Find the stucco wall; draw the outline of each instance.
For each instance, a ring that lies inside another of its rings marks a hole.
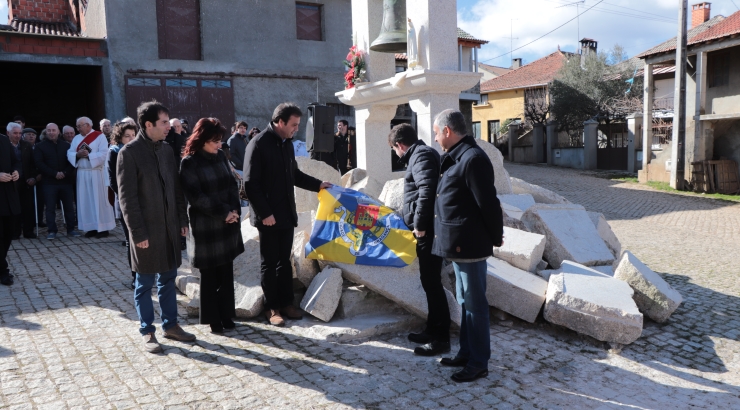
[[[675,87],[675,78],[669,78],[667,79],[654,80],[654,84],[655,88],[654,93],[654,99],[672,98],[674,97]]]
[[[337,0],[305,1],[323,5],[324,41],[296,40],[295,0],[201,0],[201,18],[202,60],[160,60],[158,56],[156,2],[149,0],[105,0],[111,89],[106,108],[109,117],[117,119],[125,116],[125,94],[124,77],[128,69],[139,69],[164,71],[181,70],[187,72],[232,72],[242,74],[274,74],[318,77],[318,102],[338,103],[334,93],[343,89],[344,69],[342,63],[352,42],[350,0]],[[293,101],[305,108],[308,103],[317,101],[317,82],[313,80],[252,78],[234,77],[235,116],[261,128],[267,125],[275,106],[281,101]],[[134,9],[136,18],[120,18],[130,15]]]
[[[553,165],[562,167],[580,169],[584,168],[584,147],[578,147],[576,148],[561,148],[553,149],[551,153]]]
[[[489,134],[488,125],[488,121],[497,120],[502,124],[509,118],[522,118],[524,107],[524,90],[509,90],[505,91],[488,93],[488,103],[484,105],[480,105],[473,106],[473,122],[481,122],[481,134],[487,138]]]
[[[740,46],[719,51],[729,53],[730,64],[729,73],[729,84],[718,87],[707,88],[706,100],[707,102],[707,114],[728,114],[740,112]],[[713,54],[709,52],[709,57]]]
[[[85,23],[85,31],[83,34],[88,37],[95,38],[105,38],[107,34],[105,11],[105,1],[89,1],[86,11],[82,17]],[[82,12],[81,7],[79,12]],[[122,23],[125,20],[121,20]]]
[[[738,163],[738,169],[740,172],[740,121],[734,121],[734,123],[730,126],[728,130],[721,135],[716,136],[714,142],[714,155],[715,159],[719,159],[723,158],[730,159]]]

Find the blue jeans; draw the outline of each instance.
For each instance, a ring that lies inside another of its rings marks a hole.
[[[140,328],[139,330],[142,335],[155,332],[154,319],[154,311],[153,302],[151,296],[151,290],[154,285],[156,277],[160,310],[160,315],[162,319],[162,327],[165,332],[177,324],[177,306],[175,284],[175,279],[177,275],[177,268],[157,274],[136,274],[136,279],[134,295],[135,306],[140,320]]]
[[[486,295],[487,264],[485,260],[480,262],[464,263],[453,262],[456,278],[456,295],[458,303],[462,305],[462,313],[460,335],[460,349],[456,357],[468,359],[468,366],[477,369],[488,369],[488,362],[491,356],[490,341],[489,307]]]

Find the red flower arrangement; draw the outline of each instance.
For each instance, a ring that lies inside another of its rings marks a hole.
[[[356,45],[351,47],[344,63],[347,71],[344,77],[345,79],[345,89],[355,88],[356,83],[364,81],[366,72],[365,52],[358,49]]]

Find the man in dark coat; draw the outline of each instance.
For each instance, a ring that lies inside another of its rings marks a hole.
[[[466,128],[464,116],[458,111],[446,110],[438,114],[433,125],[435,139],[446,153],[442,156],[435,208],[433,253],[452,261],[456,275],[456,290],[458,303],[462,306],[460,338],[460,350],[454,358],[443,358],[442,365],[465,367],[451,376],[455,382],[468,382],[487,376],[490,356],[489,308],[486,296],[487,259],[493,255],[493,246],[500,247],[503,243],[503,215],[494,185],[494,174],[493,167],[488,157],[471,136],[465,136]]]
[[[337,132],[334,139],[334,153],[337,163],[337,167],[341,175],[344,175],[348,170],[350,137],[348,131],[348,122],[345,120],[340,120],[337,125]]]
[[[56,205],[61,200],[68,237],[80,237],[80,233],[74,230],[76,222],[76,212],[74,206],[75,169],[67,158],[67,153],[71,146],[61,137],[58,126],[52,122],[46,126],[47,137],[34,148],[34,164],[43,177],[44,181],[41,191],[37,191],[37,197],[44,201],[46,205],[46,216],[48,228],[47,239],[51,240],[55,239],[58,232],[56,221]]]
[[[235,133],[228,139],[226,145],[228,146],[221,148],[228,151],[232,166],[241,174],[244,166],[244,156],[247,145],[249,141],[247,135],[248,123],[244,121],[240,121],[235,124]]]
[[[415,355],[432,356],[450,351],[450,341],[449,330],[451,320],[445,292],[441,280],[442,258],[431,253],[434,235],[434,206],[437,186],[439,177],[440,157],[437,151],[418,139],[415,129],[410,124],[399,124],[392,129],[389,135],[389,144],[399,157],[401,163],[408,165],[404,180],[404,201],[402,211],[405,224],[412,230],[417,240],[417,255],[419,262],[421,283],[426,294],[428,306],[428,316],[425,330],[420,333],[410,333],[407,338],[413,342],[423,344],[414,350]]]
[[[129,230],[130,240],[135,246],[131,248],[132,269],[137,272],[134,299],[140,322],[140,332],[143,337],[144,347],[148,352],[155,353],[163,351],[155,336],[154,314],[151,292],[156,277],[164,337],[182,341],[195,341],[195,336],[184,331],[178,323],[175,281],[177,270],[181,263],[180,235],[187,235],[188,221],[185,198],[181,189],[172,149],[169,145],[163,142],[170,129],[168,109],[155,101],[141,104],[137,110],[140,131],[135,140],[121,148],[117,161],[117,178],[121,211]]]
[[[0,134],[0,284],[8,286],[13,285],[13,275],[10,274],[9,267],[7,260],[7,254],[13,237],[14,223],[14,218],[21,213],[20,204],[16,184],[20,177],[18,169],[20,165],[13,148],[7,136]],[[7,128],[11,128],[10,123]]]
[[[295,160],[294,149],[291,140],[298,130],[302,113],[299,107],[291,103],[281,103],[274,111],[271,122],[266,129],[249,142],[246,150],[243,173],[246,193],[250,203],[250,223],[259,230],[261,260],[262,286],[265,297],[265,316],[272,325],[280,326],[285,325],[281,313],[291,319],[302,319],[301,311],[293,306],[292,270],[290,260],[294,231],[298,220],[295,201],[294,186],[315,192],[333,185],[328,182],[323,182],[300,171]]]
[[[31,144],[21,139],[23,129],[16,123],[10,123],[7,136],[14,150],[14,154],[19,161],[20,167],[20,182],[17,184],[19,199],[21,207],[21,218],[16,219],[14,228],[13,239],[19,239],[22,232],[25,238],[36,238],[34,231],[35,226],[36,210],[34,204],[34,195],[33,186],[37,183],[35,168],[33,162],[33,148]]]

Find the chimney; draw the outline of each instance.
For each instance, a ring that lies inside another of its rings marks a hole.
[[[585,62],[588,55],[592,53],[596,54],[597,50],[597,41],[592,39],[587,38],[583,38],[580,42],[581,46],[581,66],[585,68]]]
[[[512,60],[511,69],[516,69],[521,67],[522,65],[522,58],[513,58]]]
[[[692,5],[691,28],[695,28],[697,26],[702,24],[710,19],[711,3],[707,2],[703,2],[696,4]]]

